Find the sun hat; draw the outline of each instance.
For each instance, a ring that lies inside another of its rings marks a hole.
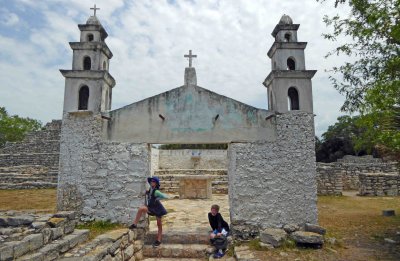
[[[148,183],[151,183],[152,181],[156,182],[157,185],[160,185],[160,182],[158,177],[156,176],[152,176],[154,177],[148,177],[147,179]]]

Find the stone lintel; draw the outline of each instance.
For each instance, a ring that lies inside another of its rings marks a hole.
[[[115,86],[115,80],[107,71],[101,70],[60,70],[60,71],[65,78],[76,78],[97,79],[101,79],[105,81],[111,88]]]
[[[197,86],[197,81],[196,72],[194,67],[186,67],[185,70],[184,80],[184,84],[185,86],[192,85]]]
[[[107,33],[104,28],[101,24],[95,25],[97,24],[79,24],[78,27],[80,30],[81,31],[100,31],[101,35],[102,35],[102,39],[106,39],[108,37],[108,33]]]
[[[274,37],[276,37],[276,35],[277,35],[279,31],[284,30],[295,30],[297,31],[300,25],[301,24],[277,24],[274,29],[272,33],[270,34]]]
[[[270,73],[264,81],[263,84],[266,87],[268,87],[274,79],[279,78],[285,78],[304,79],[310,79],[314,76],[317,71],[318,70],[274,70],[270,72]]]
[[[102,42],[69,42],[70,46],[72,50],[95,50],[100,49],[110,60],[113,56],[113,54],[109,48],[106,43]]]
[[[271,58],[273,56],[277,49],[305,49],[307,45],[307,42],[274,42],[268,52],[268,57]]]

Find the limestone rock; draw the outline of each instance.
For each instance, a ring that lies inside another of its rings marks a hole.
[[[31,216],[25,215],[20,215],[22,216],[17,216],[9,217],[7,218],[7,222],[9,226],[13,226],[30,225],[34,220],[35,219]]]
[[[287,234],[284,230],[280,229],[277,229],[269,228],[262,231],[260,233],[260,238],[261,242],[268,244],[270,244],[275,247],[277,247],[281,246],[282,242],[287,238]]]
[[[298,225],[294,224],[288,224],[284,225],[283,229],[289,234],[300,230],[300,227]]]
[[[65,218],[69,220],[71,220],[75,219],[76,213],[75,211],[60,211],[53,215],[53,217],[58,218]]]
[[[320,226],[308,223],[306,223],[305,226],[305,231],[310,232],[312,232],[317,233],[321,235],[325,235],[326,233],[326,229]]]
[[[312,232],[298,231],[291,234],[291,238],[298,244],[311,245],[322,245],[324,241],[323,240],[323,236],[319,234]]]
[[[50,227],[54,228],[63,226],[65,223],[66,219],[65,218],[61,218],[53,217],[55,218],[50,218],[47,223],[48,223]]]

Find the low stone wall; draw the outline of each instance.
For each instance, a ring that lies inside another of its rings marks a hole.
[[[396,196],[400,195],[400,175],[396,174],[385,174],[367,173],[363,173],[359,175],[360,184],[359,195],[364,196]]]
[[[226,169],[215,169],[211,170],[211,169],[204,170],[182,169],[175,169],[173,170],[157,170],[153,173],[160,178],[161,184],[161,190],[166,193],[175,193],[175,194],[179,192],[179,187],[180,177],[188,175],[211,176],[212,180],[212,194],[228,194],[228,178]]]
[[[320,163],[318,164],[317,165],[317,187],[318,195],[342,195],[343,188],[342,177],[342,172],[339,171],[330,164],[326,164]]]
[[[227,169],[227,150],[195,150],[185,149],[183,150],[159,150],[159,160],[158,169]]]
[[[392,174],[396,175],[398,171],[396,162],[384,162],[380,159],[376,159],[371,156],[356,157],[354,156],[345,156],[344,158],[332,163],[317,163],[317,171],[318,193],[320,195],[341,195],[341,191],[350,190],[359,190],[360,186],[360,182],[359,178],[360,174],[374,173],[378,174]]]

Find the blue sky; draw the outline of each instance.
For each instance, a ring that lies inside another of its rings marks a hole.
[[[107,0],[88,1],[84,0],[0,0],[0,106],[5,106],[9,113],[39,119],[42,123],[61,118],[64,92],[64,79],[58,69],[71,69],[72,53],[68,42],[79,41],[80,34],[77,24],[83,24],[93,12],[89,8],[96,4],[100,9],[96,14],[110,36],[105,40],[114,55],[110,63],[110,72],[118,83],[113,90],[113,109],[117,108],[182,85],[184,69],[188,61],[182,57],[190,49],[199,56],[192,62],[196,68],[198,85],[218,93],[260,108],[267,108],[267,92],[262,83],[270,71],[270,61],[266,54],[274,40],[270,34],[283,14],[289,14],[295,23],[301,24],[298,33],[299,41],[309,42],[305,52],[307,69],[319,71],[313,79],[313,91],[316,132],[319,136],[342,114],[339,110],[344,99],[332,86],[325,71],[345,61],[343,57],[324,58],[325,54],[336,46],[322,38],[321,33],[329,31],[322,21],[324,15],[345,14],[349,10],[334,9],[332,3],[319,3],[314,0],[238,0],[234,1],[198,0],[187,1]]]

